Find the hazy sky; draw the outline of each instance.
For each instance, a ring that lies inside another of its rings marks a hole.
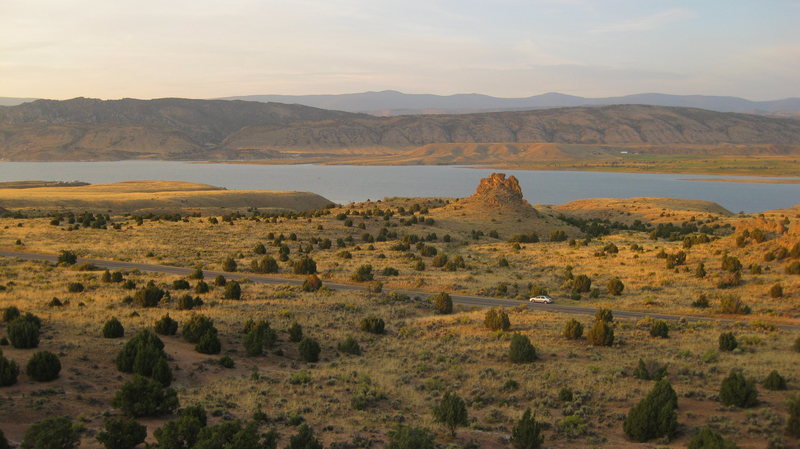
[[[0,96],[52,98],[91,97],[105,98],[174,96],[200,98],[253,94],[291,94],[340,93],[392,89],[408,92],[446,94],[476,92],[499,96],[525,96],[554,91],[583,96],[603,96],[647,92],[743,96],[755,100],[800,96],[800,0],[705,0],[683,1],[633,0],[399,0],[299,0],[277,1],[211,0],[0,0]]]

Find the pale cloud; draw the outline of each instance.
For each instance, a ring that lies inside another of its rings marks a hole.
[[[591,32],[598,33],[623,33],[648,31],[660,28],[672,22],[691,19],[697,17],[694,12],[685,8],[673,8],[645,16],[602,25],[591,30]]]

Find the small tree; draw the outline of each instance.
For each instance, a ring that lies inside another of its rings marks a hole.
[[[610,323],[614,321],[613,312],[609,309],[605,308],[601,308],[596,311],[595,315],[595,319]]]
[[[319,290],[323,285],[321,279],[317,275],[313,274],[312,275],[308,275],[302,286],[303,291],[308,292],[315,292]]]
[[[338,344],[337,349],[341,352],[353,355],[361,355],[361,349],[359,344],[357,340],[352,336],[348,336],[347,338]]]
[[[277,261],[271,256],[265,256],[259,260],[254,260],[251,264],[252,270],[258,273],[277,273],[279,270],[279,266]]]
[[[790,398],[787,404],[789,415],[787,422],[786,432],[787,434],[796,438],[800,438],[800,396],[795,396]]]
[[[39,351],[34,354],[28,362],[26,368],[26,374],[31,378],[40,382],[45,382],[53,380],[57,378],[61,369],[61,363],[56,355],[48,351]]]
[[[742,301],[738,296],[730,295],[724,295],[720,297],[720,312],[730,314],[751,314],[751,308]]]
[[[147,434],[147,428],[132,419],[124,417],[109,418],[105,423],[103,430],[97,434],[96,439],[107,449],[133,449],[137,446],[145,441]]]
[[[218,287],[222,287],[226,285],[227,282],[225,277],[221,274],[216,276],[214,281],[214,285]]]
[[[601,320],[596,320],[593,326],[590,330],[587,336],[590,343],[596,346],[612,346],[614,339],[614,333],[613,329],[608,322]]]
[[[14,348],[22,349],[38,348],[40,324],[35,320],[28,318],[28,314],[14,319],[10,322],[7,327],[8,338]]]
[[[675,432],[677,425],[677,396],[666,378],[658,381],[651,392],[638,404],[632,407],[625,419],[623,429],[626,435],[633,441],[642,442],[661,437],[670,438]]]
[[[194,315],[182,326],[182,333],[184,338],[191,343],[197,343],[206,333],[210,332],[217,333],[217,329],[215,328],[211,319],[203,315]]]
[[[311,363],[319,361],[319,354],[321,350],[319,343],[315,339],[308,337],[303,338],[298,347],[300,354],[304,361]]]
[[[228,257],[223,260],[222,265],[222,270],[226,272],[234,272],[236,271],[238,266],[236,262],[232,257]]]
[[[584,327],[581,323],[574,319],[571,319],[566,322],[563,334],[565,338],[575,340],[582,338]]]
[[[352,280],[356,282],[361,282],[372,281],[374,277],[372,270],[372,265],[368,264],[360,266],[353,274],[351,277]]]
[[[80,427],[72,422],[69,418],[63,417],[49,417],[29,427],[19,448],[22,449],[73,449],[78,447],[80,440]]]
[[[383,334],[385,331],[385,324],[383,319],[378,317],[366,317],[361,320],[360,325],[360,329],[363,331],[375,334]]]
[[[170,317],[168,313],[162,317],[155,323],[154,328],[156,333],[162,335],[175,335],[177,331],[178,327],[178,322]]]
[[[261,255],[266,254],[267,250],[263,243],[259,242],[260,243],[257,243],[253,249],[254,254],[259,254]]]
[[[451,298],[449,294],[445,292],[442,292],[437,295],[430,297],[429,300],[433,303],[436,313],[441,314],[448,314],[452,313],[453,309],[453,303]]]
[[[785,378],[779,374],[776,370],[773,370],[765,379],[762,383],[765,389],[772,390],[786,390],[787,386]]]
[[[758,393],[755,387],[755,381],[746,379],[740,370],[733,370],[723,381],[720,390],[720,400],[726,405],[747,408],[757,405],[758,401]]]
[[[720,334],[718,346],[720,351],[732,351],[738,347],[738,343],[733,333],[731,332],[725,332]]]
[[[667,376],[667,366],[659,363],[653,360],[646,361],[639,359],[637,367],[633,370],[633,377],[644,380],[659,380]]]
[[[141,307],[154,307],[158,306],[161,300],[167,294],[164,290],[154,285],[149,285],[144,288],[137,291],[134,295],[134,303]]]
[[[738,449],[738,446],[722,437],[721,435],[707,427],[703,427],[691,438],[686,449]]]
[[[591,289],[592,280],[587,276],[583,274],[576,276],[573,280],[572,292],[577,293],[582,293],[589,292]]]
[[[533,418],[530,407],[528,408],[512,430],[510,441],[512,445],[515,449],[539,449],[543,442],[544,438],[542,434],[542,425]]]
[[[241,299],[241,287],[239,283],[235,281],[231,281],[226,283],[223,297],[225,299],[237,300]]]
[[[510,327],[510,321],[507,313],[503,309],[492,307],[485,313],[484,324],[487,329],[495,331],[500,331],[498,330],[507,331]]]
[[[780,298],[784,296],[784,291],[781,285],[779,284],[775,284],[770,288],[769,293],[770,297],[773,298]]]
[[[208,284],[204,281],[203,280],[199,280],[196,285],[194,291],[197,294],[201,294],[208,293],[210,289]]]
[[[125,383],[117,393],[112,402],[113,407],[121,409],[127,415],[134,417],[141,417],[150,416],[155,417],[170,414],[176,410],[179,404],[176,392],[171,388],[166,388],[159,382],[136,374],[132,380]]]
[[[621,295],[625,287],[623,283],[620,279],[615,277],[609,281],[608,286],[607,286],[609,294],[616,296]]]
[[[510,345],[509,356],[510,360],[515,363],[529,363],[535,361],[537,357],[536,349],[531,343],[527,336],[519,334],[513,334]]]
[[[10,360],[3,356],[2,351],[0,351],[0,387],[8,386],[12,385],[16,383],[19,373],[19,368],[15,361]]]
[[[297,434],[291,436],[289,444],[285,449],[323,449],[323,446],[314,435],[313,429],[307,424],[303,423],[298,430]]]
[[[209,355],[218,354],[221,350],[221,343],[218,337],[217,332],[210,330],[204,334],[197,343],[195,347],[196,351],[203,354],[211,354]]]
[[[294,342],[298,342],[302,340],[303,334],[302,327],[299,323],[295,322],[289,327],[288,331],[289,337],[289,341]]]
[[[268,348],[272,347],[277,339],[277,336],[266,321],[261,320],[253,324],[247,332],[244,341],[245,350],[248,356],[253,357],[262,355],[264,348]]]
[[[103,334],[104,338],[120,338],[124,336],[124,328],[121,323],[115,316],[105,322],[103,329]]]
[[[441,401],[434,407],[433,412],[435,421],[445,425],[449,430],[452,436],[455,436],[455,429],[459,426],[464,426],[468,425],[468,417],[466,407],[464,400],[454,393],[448,391],[444,395]]]
[[[650,332],[651,337],[668,338],[669,336],[669,329],[668,325],[665,321],[661,320],[656,320],[652,322],[649,333]]]
[[[305,256],[300,259],[294,262],[293,269],[294,274],[304,274],[309,275],[317,273],[317,264],[311,257]]]
[[[77,262],[77,258],[76,254],[72,251],[64,250],[60,250],[57,261],[60,264],[69,265],[73,265]]]
[[[401,425],[389,432],[389,441],[386,449],[434,449],[438,446],[436,446],[434,434],[429,429],[418,427],[413,427]]]

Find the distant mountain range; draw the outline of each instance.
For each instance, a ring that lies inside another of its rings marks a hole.
[[[559,108],[542,110],[443,115],[409,115],[394,117],[381,117],[288,104],[219,100],[162,99],[152,100],[104,100],[78,98],[64,101],[40,100],[11,107],[0,107],[0,160],[82,160],[159,159],[195,160],[292,158],[331,154],[389,155],[432,144],[473,143],[548,143],[619,145],[800,145],[800,120],[735,113],[723,113],[700,109],[634,105]]]
[[[549,93],[522,98],[501,98],[478,94],[435,95],[427,94],[409,94],[388,90],[387,91],[332,95],[254,95],[222,98],[224,99],[297,104],[326,109],[385,116],[411,114],[451,114],[538,109],[568,107],[628,104],[637,104],[661,106],[701,108],[721,112],[731,112],[765,114],[800,113],[800,98],[792,98],[770,101],[752,101],[737,97],[692,95],[672,95],[656,93],[646,93],[615,97],[597,98],[588,98],[557,93]]]

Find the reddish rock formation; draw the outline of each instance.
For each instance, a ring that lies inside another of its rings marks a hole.
[[[517,212],[525,214],[533,213],[536,216],[536,212],[524,198],[518,180],[513,176],[506,177],[504,173],[493,173],[489,177],[481,179],[475,193],[471,196],[458,201],[456,204],[459,208],[469,207],[484,210],[501,210],[505,212]]]

